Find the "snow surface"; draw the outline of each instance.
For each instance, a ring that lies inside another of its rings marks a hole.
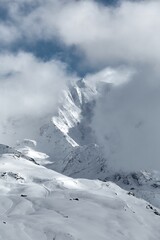
[[[18,156],[14,153],[8,153],[7,147],[3,146],[4,150],[0,152],[0,239],[4,240],[28,240],[32,239],[51,240],[86,240],[90,239],[95,240],[130,240],[155,240],[160,239],[160,222],[159,209],[157,209],[142,199],[138,199],[112,182],[103,182],[96,180],[74,179],[55,172],[43,166],[34,163],[23,157]]]

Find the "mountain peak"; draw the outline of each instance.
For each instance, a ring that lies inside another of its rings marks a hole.
[[[81,78],[81,79],[77,81],[77,86],[80,88],[85,88],[86,86],[85,78]]]

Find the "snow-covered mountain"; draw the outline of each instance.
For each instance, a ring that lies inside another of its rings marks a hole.
[[[103,154],[102,147],[97,142],[96,136],[91,125],[92,119],[97,98],[102,88],[104,92],[104,83],[100,83],[97,87],[95,82],[91,83],[83,79],[80,80],[70,83],[68,89],[64,91],[59,102],[59,106],[56,113],[36,119],[36,118],[31,119],[26,117],[19,119],[9,119],[4,125],[0,133],[0,136],[4,144],[10,144],[18,149],[31,156],[31,152],[35,151],[43,152],[48,156],[46,161],[43,161],[43,164],[47,164],[48,167],[69,176],[80,177],[84,177],[92,179],[98,178],[100,173],[106,164],[106,160]],[[30,141],[23,140],[23,138],[28,139],[35,139],[36,144]],[[109,87],[109,84],[105,84],[106,92]],[[13,139],[11,143],[10,139]]]
[[[98,240],[109,239],[141,239],[156,240],[160,238],[159,226],[160,222],[160,176],[159,172],[135,171],[118,171],[110,168],[108,163],[109,159],[105,156],[104,146],[99,143],[97,136],[92,123],[95,109],[98,99],[103,94],[107,95],[112,89],[112,84],[106,81],[88,81],[83,79],[70,83],[68,89],[64,91],[59,101],[59,105],[55,114],[51,113],[39,119],[10,119],[3,127],[3,131],[0,133],[5,142],[9,137],[14,135],[15,143],[11,147],[0,144],[0,182],[1,192],[0,197],[1,207],[0,214],[1,218],[0,229],[0,239],[57,239],[68,239],[83,240],[93,239]],[[9,227],[10,232],[6,231]]]
[[[145,179],[146,174],[139,172],[124,172],[122,171],[118,172],[110,169],[108,165],[109,160],[103,152],[103,147],[99,143],[95,132],[93,128],[92,121],[97,101],[101,96],[109,94],[112,89],[112,85],[110,79],[113,80],[112,74],[107,74],[110,76],[108,81],[90,81],[83,79],[70,83],[67,90],[64,91],[59,102],[59,106],[56,113],[40,119],[10,121],[8,126],[13,125],[12,127],[5,127],[6,135],[13,134],[13,128],[15,136],[19,137],[19,132],[24,130],[25,126],[31,126],[32,133],[28,130],[29,134],[25,137],[33,138],[37,141],[32,141],[26,139],[17,143],[16,148],[29,157],[36,159],[37,162],[48,167],[49,168],[71,177],[80,178],[108,180],[114,181],[122,187],[128,190],[136,187],[138,190],[133,190],[138,197],[141,197],[142,190],[140,187],[141,184],[137,184],[133,176],[137,176],[141,180],[143,175],[145,186],[148,185],[147,191],[142,196],[147,200],[153,202],[156,206],[160,206],[160,203],[157,203],[157,196],[155,201],[154,199],[154,195],[159,196],[159,187],[152,187],[158,185],[160,177],[152,173],[148,173],[148,175],[152,175],[151,180]],[[121,176],[118,178],[115,176]]]
[[[96,104],[96,99],[98,98],[101,88],[100,83],[97,87],[95,82],[91,84],[84,79],[79,80],[79,81],[72,83],[69,87],[67,91],[65,91],[60,102],[59,108],[56,115],[52,117],[52,121],[48,124],[41,127],[41,136],[38,140],[38,146],[40,146],[39,150],[46,152],[50,156],[50,160],[54,162],[47,167],[57,170],[69,176],[79,177],[83,177],[93,179],[97,178],[99,173],[100,173],[106,164],[106,160],[103,154],[102,147],[97,143],[97,139],[94,131],[91,125],[92,119],[94,112],[94,108]],[[47,146],[47,149],[50,144],[49,152],[42,147]],[[105,84],[106,92],[108,88],[109,88],[110,84]],[[48,143],[44,144],[46,142],[46,138]]]
[[[80,177],[92,179],[98,178],[99,174],[106,164],[106,160],[103,154],[102,147],[98,143],[93,129],[92,128],[91,123],[96,102],[100,90],[100,86],[97,88],[96,84],[90,84],[82,78],[81,80],[73,82],[63,94],[60,100],[58,109],[54,116],[43,119],[37,123],[33,121],[32,126],[34,123],[34,132],[33,136],[36,141],[36,146],[25,144],[25,141],[19,142],[16,147],[29,154],[34,149],[37,151],[46,153],[48,157],[47,162],[43,162],[50,168],[69,176]],[[106,84],[106,90],[110,86]]]

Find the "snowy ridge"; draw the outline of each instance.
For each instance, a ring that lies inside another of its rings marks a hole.
[[[84,126],[88,124],[87,119],[88,121],[91,116],[93,109],[93,107],[97,93],[95,87],[91,85],[91,86],[87,84],[87,82],[83,79],[81,79],[69,87],[68,91],[64,92],[63,98],[61,101],[61,106],[58,111],[58,115],[52,118],[53,122],[57,128],[65,134],[67,134],[73,138],[78,145],[81,143],[82,145],[82,139],[81,142],[77,133],[73,135],[73,131],[71,131],[71,129],[78,128],[82,121],[85,122]]]
[[[34,159],[33,157],[30,157],[26,155],[19,151],[18,151],[15,149],[6,145],[0,144],[0,156],[6,154],[11,154],[16,157],[19,158],[21,157],[25,159],[35,163],[36,164],[38,164]]]
[[[159,230],[160,217],[159,209],[154,207],[147,202],[136,198],[113,183],[109,182],[102,182],[98,180],[73,179],[57,173],[42,166],[37,165],[23,157],[18,158],[13,154],[5,154],[1,154],[0,161],[0,239],[13,240],[26,240],[30,239],[53,240],[86,240],[90,239],[97,240],[126,240],[130,239],[135,240],[157,240],[160,236],[160,228]]]

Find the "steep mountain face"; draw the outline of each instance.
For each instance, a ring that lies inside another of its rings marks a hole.
[[[40,127],[40,136],[37,140],[37,148],[41,151],[46,152],[50,157],[50,163],[48,167],[65,174],[69,176],[80,177],[84,177],[93,179],[98,176],[106,164],[106,160],[103,154],[102,148],[98,145],[96,137],[94,131],[91,126],[91,123],[94,112],[94,108],[99,92],[96,84],[89,84],[86,80],[82,79],[70,85],[67,91],[65,91],[60,102],[60,105],[56,115],[52,117],[52,121],[51,122]],[[106,85],[107,89],[108,87],[107,83]]]

